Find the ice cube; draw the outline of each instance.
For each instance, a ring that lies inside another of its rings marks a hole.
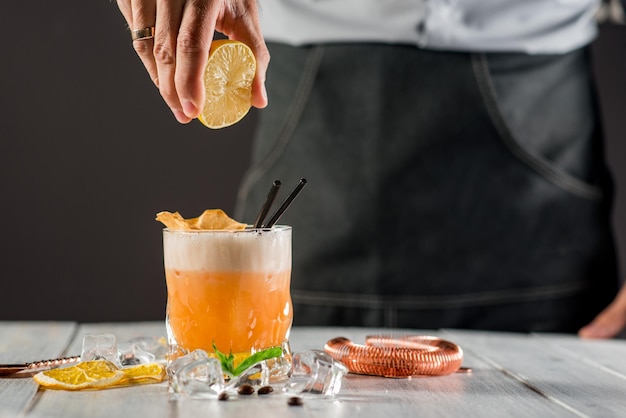
[[[281,345],[282,351],[282,355],[278,357],[267,359],[266,362],[267,365],[270,370],[270,374],[269,378],[271,382],[276,382],[283,381],[290,374],[292,366],[292,355],[290,346],[288,341],[286,339]]]
[[[170,391],[174,400],[185,398],[197,399],[216,398],[219,394],[223,392],[225,387],[223,374],[220,362],[216,359],[208,356],[206,352],[202,350],[196,350],[186,355],[178,358],[170,363],[167,369],[170,385]]]
[[[239,375],[231,378],[227,385],[227,390],[233,390],[243,385],[249,385],[255,387],[266,386],[269,384],[270,372],[266,361],[262,361],[245,370]]]
[[[83,339],[83,345],[81,355],[81,361],[88,361],[104,359],[108,360],[115,364],[116,366],[121,367],[121,363],[119,358],[118,351],[117,341],[115,336],[110,334],[86,334]]]
[[[129,366],[142,364],[146,364],[155,362],[155,356],[151,353],[147,352],[137,345],[129,342],[126,342],[118,344],[119,357],[120,363],[124,366]]]
[[[167,347],[163,338],[159,339],[151,337],[138,337],[123,343],[119,343],[118,346],[119,355],[122,366],[125,366],[141,364],[146,364],[154,362],[164,364],[166,360]]]
[[[341,363],[334,360],[326,352],[319,350],[311,350],[294,354],[293,361],[292,375],[284,386],[283,391],[294,394],[307,393],[327,395],[334,396],[340,391],[343,378],[347,372],[347,368]]]

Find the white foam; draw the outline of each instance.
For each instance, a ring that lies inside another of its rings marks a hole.
[[[171,269],[202,271],[281,271],[291,268],[291,229],[287,227],[275,227],[270,230],[260,231],[164,231],[163,241],[164,247],[164,264],[166,269]]]

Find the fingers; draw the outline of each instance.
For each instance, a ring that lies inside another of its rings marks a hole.
[[[203,108],[205,95],[203,76],[214,31],[218,30],[233,39],[241,41],[250,46],[257,60],[257,70],[252,88],[252,105],[261,108],[267,106],[267,97],[265,91],[265,76],[269,60],[269,53],[261,34],[256,0],[117,0],[118,6],[132,30],[155,26],[154,38],[133,41],[133,46],[153,81],[158,87],[163,98],[179,122],[186,123],[200,114]]]
[[[129,27],[130,28],[132,28],[132,11],[131,7],[130,0],[117,0],[117,4]]]
[[[252,90],[252,106],[259,108],[263,108],[267,106],[268,100],[265,85],[266,74],[270,59],[270,55],[264,42],[261,38],[261,43],[251,47],[255,55],[257,63],[257,69],[253,83]]]
[[[146,1],[136,0],[131,0],[129,14],[130,15],[129,26],[131,30],[136,30],[155,26],[155,21],[156,5],[155,0]],[[133,41],[133,46],[136,52],[142,61],[152,80],[158,87],[158,75],[153,53],[154,39],[142,39]]]
[[[176,69],[174,77],[175,87],[184,112],[187,117],[194,118],[201,113],[205,97],[205,92],[203,80],[203,76],[215,27],[219,12],[219,8],[207,6],[204,2],[190,0],[185,5],[176,45]],[[212,6],[218,3],[213,1]]]
[[[611,338],[616,336],[626,329],[626,285],[624,285],[612,303],[605,309],[589,324],[579,330],[578,335],[583,338]]]
[[[267,106],[268,102],[265,86],[266,74],[270,59],[270,55],[262,35],[259,20],[257,0],[241,0],[234,1],[230,8],[230,15],[225,15],[224,19],[217,22],[216,29],[234,39],[243,42],[251,48],[255,56],[257,64],[257,68],[252,88],[252,106],[259,108],[263,108]]]
[[[192,119],[185,115],[176,88],[174,80],[177,62],[176,52],[178,33],[182,17],[184,0],[157,0],[156,21],[156,31],[154,41],[154,56],[158,73],[159,87],[160,92],[163,98],[171,109],[178,121],[182,123],[187,123]]]
[[[261,33],[256,0],[232,0],[228,2],[212,2],[208,5],[200,0],[189,0],[185,6],[178,36],[177,49],[177,65],[175,79],[176,88],[186,116],[193,118],[200,114],[204,103],[205,91],[202,77],[207,60],[213,33],[216,29],[233,39],[241,41],[250,46],[257,60],[257,69],[252,88],[252,105],[259,108],[267,106],[267,96],[265,90],[265,76],[269,60],[269,53]]]
[[[263,108],[267,106],[268,102],[265,86],[266,74],[270,59],[270,55],[261,33],[257,16],[259,15],[257,11],[251,18],[255,21],[250,23],[257,26],[256,30],[249,33],[252,35],[247,43],[253,50],[257,63],[257,69],[253,85],[252,105],[258,108]],[[256,10],[257,3],[253,1],[253,6]]]

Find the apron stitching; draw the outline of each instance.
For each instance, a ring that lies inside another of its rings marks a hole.
[[[544,300],[565,297],[577,294],[586,288],[586,284],[581,282],[568,283],[570,284],[529,288],[467,294],[447,297],[430,296],[392,296],[384,297],[366,294],[345,294],[325,292],[313,292],[298,290],[292,290],[292,297],[295,302],[323,306],[336,306],[356,308],[382,309],[386,311],[389,304],[394,309],[411,309],[418,310],[422,309],[455,308],[475,306],[495,305],[509,303],[523,303],[531,301]]]
[[[392,304],[387,304],[385,305],[384,316],[384,326],[389,328],[393,328],[397,327],[397,311],[394,305]]]
[[[494,88],[491,83],[488,66],[484,54],[472,54],[472,65],[479,90],[488,113],[503,142],[515,156],[539,174],[556,185],[574,194],[587,199],[597,200],[603,198],[603,192],[597,187],[584,182],[554,167],[541,156],[523,147],[515,138],[509,129],[498,105]]]

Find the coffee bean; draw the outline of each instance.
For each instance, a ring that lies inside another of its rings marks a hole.
[[[287,402],[289,406],[301,406],[303,405],[303,401],[302,398],[294,396],[295,397],[290,397]]]
[[[229,397],[228,393],[224,392],[221,392],[218,396],[218,400],[223,401],[225,401],[229,399]]]
[[[255,390],[251,385],[245,384],[243,385],[241,385],[238,389],[238,393],[242,395],[250,395],[254,393],[256,391]]]
[[[274,391],[273,387],[269,386],[264,386],[260,388],[259,388],[257,392],[260,395],[264,395],[272,393]]]

